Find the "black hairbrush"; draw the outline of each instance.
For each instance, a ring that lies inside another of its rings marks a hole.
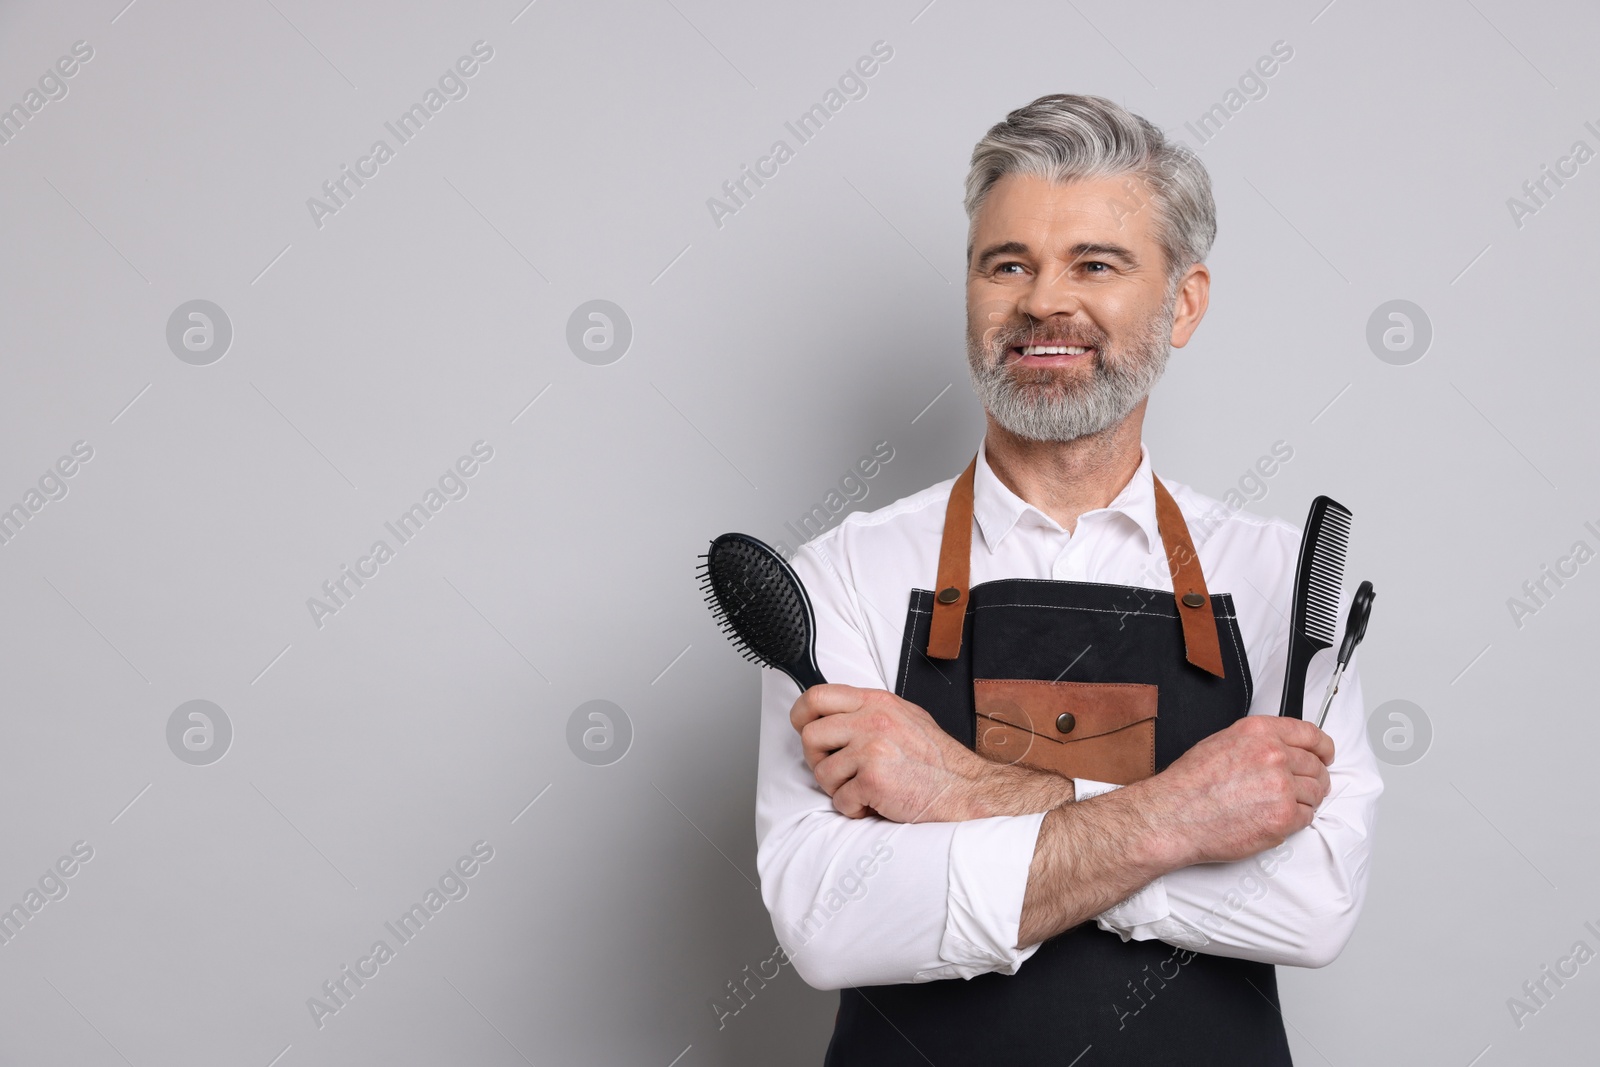
[[[746,659],[786,672],[802,690],[826,683],[816,664],[813,652],[815,625],[810,601],[797,575],[775,550],[754,537],[739,533],[726,533],[713,540],[700,568],[701,586],[717,622]]]
[[[1294,585],[1286,675],[1279,715],[1302,719],[1306,673],[1309,663],[1316,652],[1331,647],[1334,640],[1352,516],[1349,510],[1327,496],[1318,496],[1313,500],[1304,532]]]

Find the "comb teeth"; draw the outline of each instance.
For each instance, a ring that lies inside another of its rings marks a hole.
[[[1351,512],[1330,502],[1314,532],[1308,578],[1305,623],[1306,633],[1326,647],[1332,645],[1336,633],[1338,609],[1351,527]]]

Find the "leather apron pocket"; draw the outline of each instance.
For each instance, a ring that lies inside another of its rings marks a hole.
[[[1069,682],[979,678],[973,681],[976,713],[976,752],[992,760],[1048,771],[1068,777],[1125,785],[1155,774],[1155,731],[1159,688],[1154,684]]]

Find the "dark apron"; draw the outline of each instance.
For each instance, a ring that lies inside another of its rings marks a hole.
[[[1124,941],[1090,921],[1046,941],[1012,976],[991,972],[970,979],[844,989],[825,1067],[1032,1065],[1099,1067],[1167,1064],[1272,1067],[1291,1064],[1272,965],[1179,950],[1161,941]],[[975,459],[955,485],[947,512],[936,592],[912,589],[896,687],[897,695],[925,709],[945,731],[972,749],[975,745],[974,678],[1153,684],[1158,687],[1154,769],[1163,770],[1194,744],[1247,714],[1251,680],[1230,594],[1208,594],[1182,513],[1156,478],[1157,523],[1177,592],[1089,582],[1019,579],[995,580],[968,589]]]

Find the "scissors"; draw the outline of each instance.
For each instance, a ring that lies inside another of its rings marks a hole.
[[[1322,702],[1317,721],[1318,729],[1322,727],[1332,699],[1337,692],[1341,677],[1357,646],[1364,639],[1375,594],[1371,581],[1362,581],[1353,598],[1342,643],[1338,655],[1337,664]]]

